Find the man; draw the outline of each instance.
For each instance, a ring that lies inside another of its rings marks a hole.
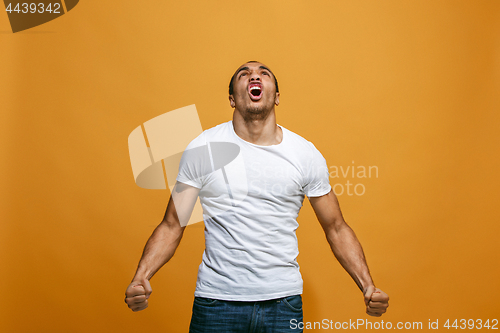
[[[127,289],[125,301],[134,312],[148,307],[148,298],[152,291],[149,281],[156,271],[172,257],[179,243],[198,195],[204,211],[206,249],[199,269],[190,332],[298,332],[290,323],[302,322],[302,280],[296,260],[298,249],[295,231],[298,226],[296,219],[304,198],[308,197],[335,256],[364,294],[366,312],[373,316],[382,316],[388,306],[388,295],[374,287],[360,244],[351,228],[344,221],[336,197],[331,189],[326,161],[312,143],[278,125],[276,121],[275,108],[279,103],[280,95],[276,78],[269,68],[258,62],[251,61],[241,66],[231,78],[229,90],[230,105],[234,109],[233,120],[205,131],[188,146],[179,165],[179,175],[163,220],[147,242],[134,279]],[[217,149],[222,143],[226,144],[221,164]]]

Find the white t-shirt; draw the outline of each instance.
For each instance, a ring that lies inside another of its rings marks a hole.
[[[297,217],[305,196],[316,197],[330,193],[329,174],[325,159],[312,143],[280,126],[283,132],[282,143],[270,146],[259,146],[243,140],[234,131],[233,125],[230,121],[205,131],[190,143],[182,157],[177,180],[200,189],[200,201],[203,209],[206,248],[199,269],[195,296],[225,300],[248,301],[259,301],[301,294],[303,284],[297,261],[298,245],[295,231],[298,227]]]

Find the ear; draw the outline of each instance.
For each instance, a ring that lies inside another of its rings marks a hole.
[[[235,108],[235,104],[234,100],[233,95],[229,95],[230,106],[233,108]]]
[[[276,107],[277,106],[279,105],[279,101],[280,93],[278,92],[276,92],[275,103]]]

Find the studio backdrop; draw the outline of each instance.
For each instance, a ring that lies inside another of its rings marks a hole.
[[[331,185],[337,195],[346,221],[361,240],[375,284],[390,295],[390,307],[382,319],[366,316],[362,294],[335,259],[307,199],[298,218],[299,262],[304,280],[304,324],[309,331],[332,331],[349,322],[360,322],[358,329],[371,331],[382,325],[426,330],[430,325],[447,332],[446,324],[464,325],[499,327],[500,270],[499,221],[500,150],[500,2],[495,0],[461,1],[340,0],[170,1],[130,2],[125,1],[67,0],[36,3],[37,15],[30,3],[5,1],[0,14],[0,246],[1,274],[0,331],[6,332],[188,332],[197,271],[204,247],[203,222],[188,225],[175,257],[151,279],[153,291],[148,309],[134,314],[124,303],[124,291],[132,279],[146,240],[163,217],[170,189],[147,189],[137,185],[129,150],[129,135],[138,127],[148,131],[147,122],[171,111],[194,105],[200,132],[232,118],[227,94],[230,76],[244,62],[255,59],[270,67],[278,79],[282,99],[276,110],[279,124],[313,142],[327,160]],[[185,132],[183,127],[167,123],[163,130]]]

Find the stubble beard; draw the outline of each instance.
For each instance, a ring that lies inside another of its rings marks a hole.
[[[269,115],[271,113],[272,107],[258,106],[247,106],[244,110],[243,115],[242,113],[243,119],[247,122],[249,122],[265,120]]]

